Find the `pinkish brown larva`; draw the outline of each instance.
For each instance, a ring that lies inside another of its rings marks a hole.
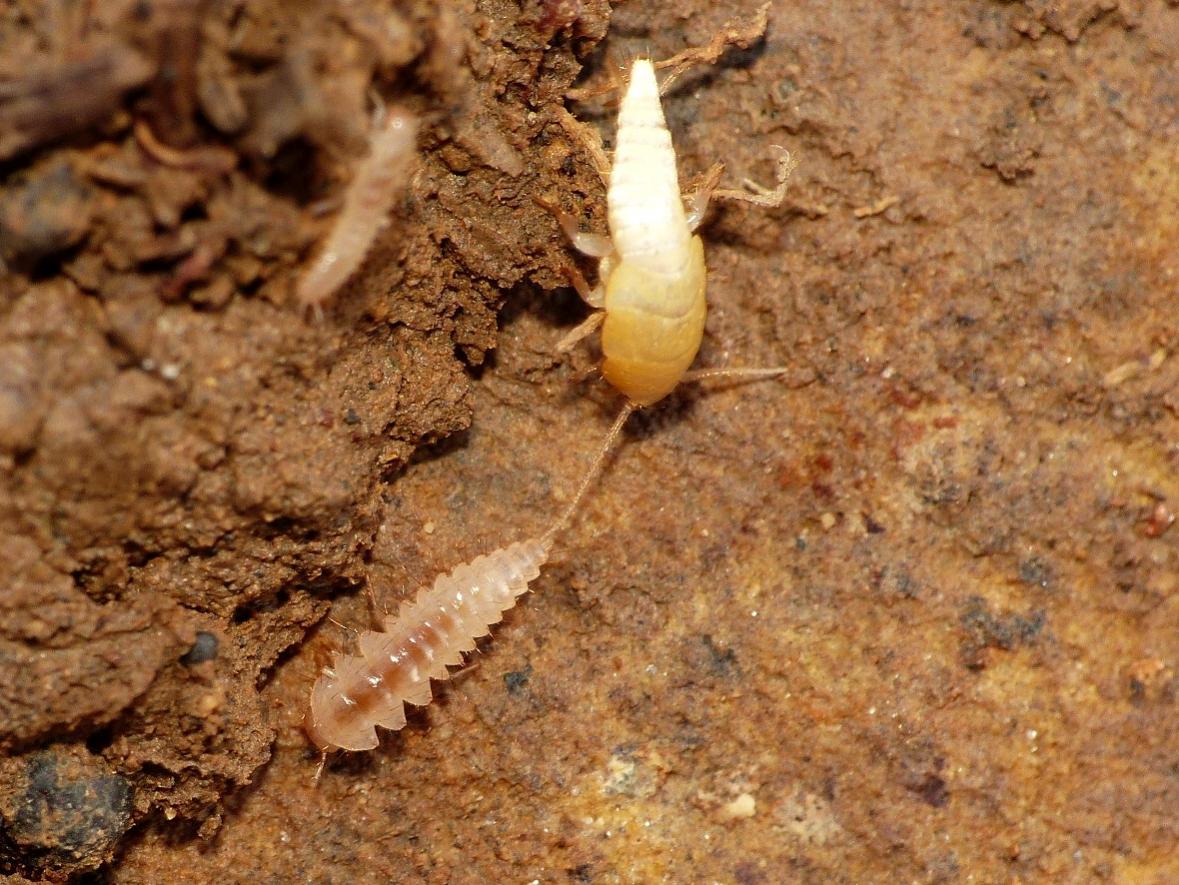
[[[410,178],[414,160],[418,121],[409,111],[394,107],[385,111],[385,119],[370,138],[369,153],[359,164],[345,194],[342,208],[316,259],[300,278],[296,287],[296,298],[303,309],[317,311],[356,271],[369,251],[377,234],[386,222],[390,208]]]
[[[324,671],[312,690],[309,716],[305,727],[311,741],[323,752],[335,748],[352,751],[370,750],[379,744],[374,726],[396,731],[406,724],[404,704],[426,705],[432,698],[430,679],[448,679],[448,667],[461,664],[464,653],[475,649],[475,639],[486,635],[538,576],[551,551],[552,539],[549,535],[512,544],[476,558],[437,578],[432,587],[424,588],[413,602],[404,602],[398,615],[386,617],[383,632],[365,631],[358,636],[360,655],[335,655],[332,666]]]

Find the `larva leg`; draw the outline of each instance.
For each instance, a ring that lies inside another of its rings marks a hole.
[[[711,197],[717,189],[724,167],[723,163],[715,163],[704,176],[702,184],[694,191],[685,197],[684,201],[688,210],[686,218],[690,231],[695,232],[705,217]]]
[[[770,189],[748,179],[742,181],[746,190],[718,189],[713,191],[712,198],[725,200],[742,201],[769,208],[776,208],[784,201],[789,179],[797,163],[788,150],[774,144],[773,149],[779,154],[776,175],[776,185]]]
[[[613,254],[614,248],[609,236],[581,231],[577,219],[569,213],[564,212],[558,205],[545,197],[533,196],[534,202],[552,214],[566,237],[577,250],[586,256],[601,259]]]
[[[610,236],[577,230],[575,220],[572,231],[566,231],[573,247],[586,256],[600,259],[609,255],[614,251]]]
[[[772,147],[778,154],[776,187],[769,188],[746,179],[743,183],[747,190],[716,188],[723,165],[715,164],[706,175],[705,184],[698,190],[686,197],[689,227],[694,231],[702,221],[712,200],[725,200],[750,203],[767,208],[776,208],[784,201],[790,177],[797,163],[788,150],[776,145]]]
[[[601,283],[595,286],[590,285],[578,268],[572,265],[564,266],[564,271],[571,284],[580,297],[591,307],[600,310],[604,307],[605,299],[605,289]]]
[[[700,369],[686,372],[681,382],[695,382],[716,379],[729,379],[740,383],[756,381],[784,375],[793,370],[791,367],[770,367],[764,368],[739,367],[735,368]],[[786,386],[796,389],[807,386],[815,381],[815,376],[811,376],[802,381],[793,381]]]
[[[552,214],[565,235],[576,249],[586,255],[603,261],[606,267],[614,251],[612,243],[609,236],[580,231],[578,223],[574,216],[561,210],[558,206],[543,197],[535,196],[534,201]],[[564,270],[571,284],[585,302],[596,309],[600,309],[604,306],[605,292],[601,283],[592,287],[578,269],[571,265],[567,265]]]
[[[752,380],[762,378],[777,376],[789,371],[788,367],[776,367],[772,368],[725,368],[692,370],[685,373],[682,380],[686,382],[690,382],[720,378],[743,378]]]
[[[313,786],[317,787],[327,763],[330,750],[324,747],[320,752],[319,761],[313,776],[312,782]]]
[[[545,206],[553,214],[565,235],[576,250],[589,257],[601,259],[612,254],[614,249],[610,236],[581,231],[577,220],[574,216],[553,205]]]
[[[366,582],[366,593],[369,615],[373,624],[381,625],[388,614],[388,610],[382,601],[378,598],[376,590],[371,582]]]
[[[556,352],[561,353],[566,353],[570,350],[579,342],[597,330],[605,319],[605,310],[596,310],[561,339],[556,346]]]

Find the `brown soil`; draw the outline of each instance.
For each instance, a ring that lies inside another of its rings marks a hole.
[[[545,527],[580,475],[620,403],[593,375],[592,346],[559,359],[553,345],[585,312],[563,286],[571,254],[538,196],[603,229],[603,190],[585,154],[553,118],[578,77],[605,83],[613,56],[670,55],[756,13],[756,3],[541,2],[165,2],[7,4],[0,8],[0,636],[0,873],[59,881],[102,866],[109,881],[392,882],[1173,881],[1179,877],[1179,527],[1179,334],[1179,4],[1157,0],[920,4],[774,3],[766,40],[686,75],[665,102],[685,179],[724,159],[729,181],[772,178],[770,145],[786,145],[800,161],[783,208],[722,207],[706,225],[711,309],[701,364],[791,365],[787,381],[682,393],[639,417],[546,573],[461,673],[375,752],[334,759],[320,781],[299,724],[317,667],[352,638],[327,620],[367,625],[366,587],[390,610],[442,569]],[[360,271],[313,322],[293,305],[293,284],[327,231],[369,130],[373,95],[421,117],[420,167]],[[610,138],[609,102],[571,106]]]

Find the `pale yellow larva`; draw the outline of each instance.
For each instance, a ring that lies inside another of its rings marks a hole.
[[[706,270],[702,242],[689,228],[678,181],[675,153],[663,113],[653,65],[649,60],[637,60],[632,67],[630,81],[619,111],[615,152],[607,194],[608,222],[614,254],[603,259],[605,317],[602,330],[603,376],[637,406],[646,406],[668,395],[675,387],[693,362],[702,340],[706,310],[705,293]]]
[[[694,232],[712,198],[739,200],[772,207],[783,201],[786,179],[794,165],[788,153],[780,149],[777,188],[749,192],[715,188],[722,166],[714,167],[707,185],[689,197],[692,211],[686,213],[678,179],[675,153],[662,108],[654,64],[649,59],[635,60],[619,110],[614,157],[612,167],[599,146],[566,112],[557,116],[563,126],[583,139],[597,169],[608,169],[607,206],[609,238],[578,231],[576,220],[547,203],[578,250],[600,259],[598,288],[592,289],[575,273],[570,275],[586,302],[600,310],[566,337],[558,349],[565,349],[601,324],[604,378],[625,396],[632,409],[648,406],[666,397],[682,380],[719,376],[754,378],[781,374],[785,369],[746,368],[688,371],[701,345],[707,308],[705,293],[707,274],[702,241]],[[715,54],[711,46],[696,53],[712,60]]]

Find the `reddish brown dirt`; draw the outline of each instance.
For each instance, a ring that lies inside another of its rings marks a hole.
[[[9,5],[0,33],[0,461],[0,872],[58,881],[105,863],[111,882],[1169,881],[1179,877],[1179,527],[1179,342],[1174,325],[1179,249],[1179,5],[1163,2],[774,3],[766,41],[687,75],[665,102],[685,178],[723,158],[731,181],[770,179],[769,145],[784,144],[801,161],[782,209],[721,208],[706,226],[712,306],[701,364],[791,365],[787,382],[682,394],[633,420],[623,446],[535,589],[463,671],[376,752],[333,760],[319,785],[298,723],[317,668],[351,637],[323,619],[366,625],[365,585],[390,609],[442,569],[544,527],[576,481],[619,404],[592,376],[592,347],[558,360],[552,345],[584,312],[561,286],[569,252],[534,196],[556,199],[601,230],[603,191],[585,156],[551,117],[584,66],[606,75],[599,39],[615,54],[669,55],[755,13],[755,4],[561,2],[432,4],[213,3]],[[421,167],[361,271],[314,323],[293,307],[292,285],[326,231],[368,128],[371,93],[422,116]],[[608,106],[573,109],[611,135]]]

